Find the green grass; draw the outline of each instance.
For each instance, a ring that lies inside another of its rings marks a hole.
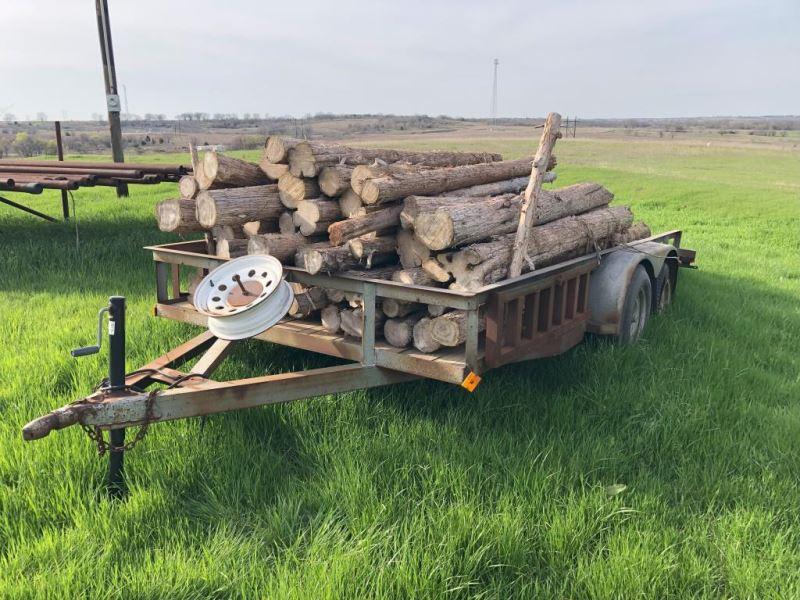
[[[446,384],[422,382],[216,416],[207,419],[156,425],[127,460],[130,494],[125,503],[106,500],[100,490],[105,466],[77,427],[35,443],[23,444],[19,428],[30,419],[86,394],[104,374],[105,355],[73,361],[67,351],[93,340],[96,311],[112,293],[128,296],[130,370],[193,335],[192,327],[151,317],[154,269],[142,246],[171,239],[154,228],[153,202],[174,193],[174,186],[135,187],[130,201],[117,201],[110,190],[84,189],[76,194],[80,248],[76,252],[74,223],[49,224],[0,206],[0,597],[182,598],[525,597],[610,598],[661,597],[785,598],[800,597],[800,492],[797,473],[800,454],[800,220],[800,159],[796,152],[674,145],[662,142],[563,140],[559,144],[559,183],[588,179],[603,182],[655,229],[684,228],[684,245],[698,249],[699,271],[682,271],[675,304],[669,315],[653,319],[640,345],[622,348],[591,340],[562,356],[491,371],[473,395]],[[238,349],[221,370],[228,378],[328,364],[323,358],[251,341]],[[453,147],[497,149],[521,156],[528,146],[516,140],[462,140]],[[23,199],[54,215],[60,210],[57,193]],[[609,497],[606,488],[625,483],[627,490]],[[452,142],[425,142],[440,148]]]

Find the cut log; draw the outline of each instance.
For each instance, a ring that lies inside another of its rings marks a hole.
[[[350,240],[347,244],[351,253],[369,268],[371,265],[371,257],[377,254],[381,255],[389,253],[394,254],[396,251],[396,238],[393,236],[386,236],[368,237],[363,237]]]
[[[427,275],[434,281],[440,283],[449,283],[452,279],[452,274],[444,265],[442,260],[437,257],[430,257],[422,263],[422,268]]]
[[[320,317],[321,323],[324,329],[330,333],[338,333],[341,329],[340,309],[334,304],[330,304],[321,310]]]
[[[427,312],[430,317],[436,317],[440,316],[446,312],[447,307],[439,305],[431,304],[427,304]]]
[[[274,219],[266,220],[252,221],[242,224],[242,231],[246,238],[247,237],[254,235],[278,232],[278,222]]]
[[[360,264],[360,260],[352,254],[347,246],[331,246],[324,243],[320,243],[299,249],[295,259],[296,266],[311,274],[315,274],[321,272],[332,273],[355,268]],[[374,253],[370,255],[370,266],[377,266],[389,263],[396,258],[395,251],[381,253]]]
[[[467,197],[494,196],[509,193],[517,194],[525,190],[530,177],[524,176],[497,182],[476,185],[446,192],[443,195],[454,197],[458,196]],[[551,171],[547,171],[544,182],[551,182],[556,180],[556,173]]]
[[[484,198],[456,197],[410,197],[405,200],[401,219],[412,222],[417,237],[429,248],[437,250],[464,245],[499,235],[516,231],[519,223],[519,196],[504,195]],[[581,183],[552,191],[540,190],[535,209],[535,222],[540,225],[566,216],[583,213],[608,204],[613,198],[613,194],[600,185],[592,183]]]
[[[532,170],[521,207],[516,236],[512,252],[511,262],[508,273],[512,277],[520,276],[522,270],[522,266],[527,256],[530,231],[534,225],[544,173],[551,158],[553,149],[557,140],[561,135],[560,129],[561,117],[558,113],[553,112],[548,114],[538,148],[532,164]]]
[[[410,269],[422,266],[425,261],[430,257],[430,250],[415,236],[410,232],[402,229],[397,232],[396,238],[398,247],[397,251],[400,258],[400,262],[404,269]]]
[[[323,168],[319,175],[318,183],[321,192],[330,197],[336,197],[340,195],[350,188],[350,181],[353,170],[353,166],[341,165],[336,165]]]
[[[531,259],[523,264],[523,272],[530,270],[532,264],[536,269],[594,251],[595,245],[601,249],[608,246],[613,235],[630,227],[633,217],[630,208],[623,206],[596,209],[581,215],[567,217],[533,228],[528,243],[527,255]],[[461,291],[473,291],[485,285],[504,279],[508,276],[515,234],[508,234],[488,242],[471,245],[452,255],[450,271],[456,280],[449,288]]]
[[[639,221],[632,224],[630,227],[623,231],[615,234],[612,237],[611,245],[614,246],[624,244],[646,238],[652,235],[650,228],[642,221]]]
[[[311,222],[304,220],[298,211],[292,212],[294,226],[297,228],[302,235],[307,236],[321,235],[326,233],[328,228],[333,223],[330,221],[321,221]]]
[[[196,179],[193,175],[183,175],[179,181],[179,188],[182,198],[189,199],[193,199],[199,191],[199,186]]]
[[[195,293],[199,285],[205,277],[203,269],[195,269],[195,270],[189,281],[188,288],[188,295],[187,299],[190,304],[194,305],[194,299]]]
[[[243,227],[238,225],[223,225],[219,226],[215,226],[210,230],[214,238],[218,241],[225,239],[244,239],[248,236],[244,235]]]
[[[331,243],[337,246],[347,241],[368,233],[387,230],[396,227],[399,223],[399,215],[402,210],[402,205],[397,205],[356,217],[331,224],[328,230]]]
[[[199,174],[194,173],[201,190],[209,190],[212,186],[223,187],[235,187],[256,186],[269,183],[269,179],[259,166],[250,162],[220,154],[215,151],[207,151],[202,159],[202,168]]]
[[[263,158],[268,162],[273,163],[288,163],[288,152],[302,140],[275,135],[271,135],[266,138]]]
[[[423,317],[413,326],[413,344],[416,349],[424,353],[431,353],[436,351],[442,346],[432,338],[432,320],[427,317]]]
[[[369,180],[364,183],[361,195],[364,204],[379,204],[413,195],[437,195],[448,191],[475,185],[500,181],[524,175],[530,171],[531,159],[522,159],[513,161],[503,161],[430,170],[418,173],[398,174]]]
[[[345,292],[337,289],[327,288],[326,293],[328,300],[333,303],[342,303],[345,299]]]
[[[289,168],[287,164],[278,164],[261,161],[259,165],[261,169],[267,176],[270,180],[277,181],[284,173],[288,172]]]
[[[295,224],[303,231],[304,224],[306,229],[315,228],[318,223],[322,222],[326,223],[324,231],[327,231],[327,225],[342,218],[338,201],[319,198],[315,199],[303,200],[297,203],[297,209],[294,215]]]
[[[327,304],[327,300],[324,289],[320,287],[310,287],[294,294],[294,299],[289,309],[288,314],[293,317],[298,318],[305,318],[318,311],[322,310]]]
[[[278,220],[278,226],[280,234],[294,234],[298,232],[298,228],[294,221],[294,211],[283,211]]]
[[[296,177],[287,172],[282,175],[278,181],[278,187],[280,199],[287,208],[296,209],[299,202],[307,198],[318,198],[321,193],[316,179],[312,179]]]
[[[433,286],[435,283],[433,279],[420,267],[413,267],[415,268],[404,269],[394,272],[391,280],[409,285]]]
[[[241,257],[248,253],[248,240],[244,239],[224,239],[218,239],[216,245],[216,255],[228,259]]]
[[[403,317],[412,313],[425,309],[425,305],[418,303],[401,301],[391,298],[384,298],[381,305],[383,311],[386,316],[390,318],[396,318]]]
[[[502,160],[499,154],[456,152],[419,152],[382,149],[354,148],[335,144],[305,141],[297,144],[289,152],[290,172],[296,176],[314,177],[325,167],[340,164],[353,166],[367,164],[378,160],[388,163],[403,162],[436,166],[452,166],[497,161]]]
[[[462,310],[456,310],[446,313],[434,319],[431,326],[430,333],[432,338],[435,342],[444,346],[453,347],[465,343],[467,336],[467,312]],[[479,314],[478,327],[479,332],[485,330],[485,317]]]
[[[277,219],[284,208],[277,194],[277,186],[273,184],[229,189],[207,190],[199,193],[196,200],[197,204],[197,219],[203,227],[210,228],[217,225],[237,225],[256,220],[268,220]]]
[[[403,163],[357,165],[353,170],[350,181],[351,186],[356,194],[360,194],[363,189],[363,185],[367,180],[382,177],[403,173],[416,173],[436,168],[431,166],[426,165]]]
[[[196,201],[192,199],[173,199],[160,202],[156,205],[156,217],[158,222],[158,226],[161,231],[183,234],[203,230],[204,228],[197,219],[196,214]]]
[[[413,340],[413,329],[417,322],[426,316],[424,312],[416,312],[418,313],[409,314],[401,318],[391,318],[386,321],[384,325],[384,336],[387,342],[394,347],[403,348],[408,347]]]
[[[363,309],[357,308],[353,310],[343,310],[340,313],[341,327],[346,334],[359,339],[363,337]],[[376,312],[375,317],[375,326],[377,331],[381,331],[385,317],[382,312]]]
[[[343,193],[339,199],[340,211],[344,218],[350,218],[363,215],[371,211],[374,207],[366,207],[363,203],[360,197],[351,187]]]
[[[518,219],[518,196],[506,195],[497,197],[477,198],[464,198],[465,201],[442,205],[434,211],[417,214],[413,222],[415,235],[424,245],[432,250],[441,250],[487,239],[493,236],[515,231]],[[435,202],[444,199],[430,199]]]
[[[256,235],[250,237],[248,243],[248,254],[264,254],[273,256],[284,264],[293,264],[294,258],[298,251],[308,243],[308,239],[299,234],[290,234],[270,233],[272,234]]]

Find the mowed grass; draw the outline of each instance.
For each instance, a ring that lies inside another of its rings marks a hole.
[[[624,349],[594,339],[559,357],[506,367],[489,373],[475,393],[429,381],[313,399],[292,404],[153,426],[145,441],[125,458],[130,492],[125,502],[108,501],[101,492],[105,465],[79,428],[71,428],[34,443],[23,443],[19,430],[26,421],[88,393],[104,374],[107,354],[74,361],[68,349],[93,342],[96,311],[112,293],[128,297],[128,369],[134,369],[196,333],[196,328],[150,317],[154,296],[153,266],[142,246],[172,239],[154,228],[153,203],[176,192],[173,186],[133,187],[130,201],[118,201],[110,190],[84,189],[76,194],[80,247],[76,250],[74,222],[49,224],[0,206],[0,597],[185,598],[492,598],[537,597],[594,598],[673,597],[790,598],[800,596],[800,357],[800,158],[797,152],[682,145],[656,142],[575,140],[559,141],[559,185],[588,179],[602,182],[656,230],[684,228],[684,245],[698,249],[699,271],[682,270],[675,304],[668,315],[653,318],[641,343]],[[262,343],[243,343],[221,370],[228,378],[329,364],[324,358]],[[489,149],[521,157],[530,147],[519,140],[414,141],[413,147]],[[54,215],[60,210],[57,192],[25,200]]]

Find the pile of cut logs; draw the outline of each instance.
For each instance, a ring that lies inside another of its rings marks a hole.
[[[268,254],[310,273],[337,273],[468,292],[507,278],[526,188],[531,177],[532,159],[503,160],[499,154],[463,152],[420,152],[362,148],[269,136],[259,165],[210,151],[193,163],[193,174],[180,179],[181,198],[160,203],[156,211],[160,229],[181,234],[205,231],[210,252],[228,258],[249,254]],[[614,195],[597,183],[582,183],[538,192],[523,270],[539,268],[596,250],[649,236],[645,223],[635,223],[629,207],[608,205]],[[412,345],[424,353],[465,343],[466,317],[461,311],[384,299],[375,323],[389,344],[400,347]],[[294,284],[295,300],[289,314],[296,318],[318,318],[326,330],[359,338],[362,334],[361,298],[331,289],[307,288]],[[548,159],[543,181],[553,182],[555,158]]]

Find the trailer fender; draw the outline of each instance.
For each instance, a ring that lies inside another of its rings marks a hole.
[[[644,267],[653,283],[663,267],[668,257],[673,256],[677,257],[677,252],[674,246],[655,242],[644,242],[626,246],[603,256],[599,266],[591,273],[589,289],[589,299],[590,317],[587,330],[593,333],[604,335],[618,335],[623,307],[628,288],[636,269],[640,264]]]

